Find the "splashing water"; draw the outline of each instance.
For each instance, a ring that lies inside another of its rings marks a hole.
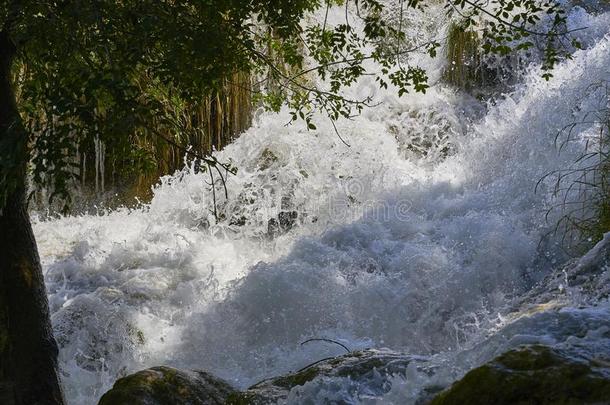
[[[161,181],[150,204],[135,210],[122,209],[94,216],[63,217],[34,223],[44,268],[63,375],[70,404],[93,403],[119,377],[143,368],[161,364],[209,370],[243,388],[261,379],[293,370],[326,356],[342,354],[342,348],[322,342],[299,345],[313,336],[337,340],[350,348],[383,347],[420,355],[451,353],[484,360],[492,356],[474,344],[497,328],[499,312],[565,258],[553,238],[544,238],[553,222],[545,222],[544,214],[550,200],[551,186],[546,184],[535,194],[536,181],[550,171],[570,165],[583,147],[577,139],[559,155],[553,141],[558,130],[582,116],[600,97],[590,91],[590,83],[610,79],[610,14],[591,15],[576,6],[570,12],[570,24],[590,27],[580,34],[586,47],[556,69],[553,79],[545,83],[534,60],[513,91],[492,105],[483,105],[438,83],[425,94],[409,95],[399,99],[392,91],[380,92],[372,82],[363,81],[350,90],[356,94],[373,94],[383,103],[351,121],[338,122],[338,129],[352,147],[346,147],[334,134],[332,125],[319,116],[318,131],[308,131],[298,123],[287,127],[288,111],[276,115],[260,113],[251,129],[217,155],[221,161],[232,159],[240,172],[227,180],[229,199],[219,203],[225,219],[215,223],[207,174],[190,167]],[[399,401],[426,382],[415,374],[411,380],[394,379],[385,401]],[[354,390],[339,382],[323,387],[325,394],[354,399]],[[439,75],[441,62],[419,57],[428,70]],[[322,388],[308,387],[300,394],[316,399]]]

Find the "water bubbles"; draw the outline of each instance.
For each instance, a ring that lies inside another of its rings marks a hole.
[[[45,272],[55,331],[59,339],[61,365],[70,403],[93,403],[119,376],[157,364],[206,369],[243,387],[267,377],[299,368],[321,358],[343,353],[331,345],[299,345],[307,339],[323,337],[343,342],[351,348],[384,347],[416,354],[462,354],[482,359],[493,351],[474,345],[506,322],[503,309],[533,284],[532,273],[543,274],[565,259],[554,240],[541,239],[550,227],[542,215],[549,196],[533,191],[539,177],[572,161],[577,151],[567,150],[558,157],[553,145],[553,134],[572,119],[574,100],[580,100],[591,81],[608,77],[608,38],[602,38],[609,25],[596,16],[596,30],[587,43],[591,46],[557,68],[554,79],[545,83],[533,67],[515,91],[487,106],[439,84],[424,94],[397,98],[392,90],[376,93],[383,103],[352,120],[339,121],[338,129],[352,147],[343,144],[328,121],[319,116],[315,135],[299,123],[286,127],[290,114],[259,114],[252,128],[216,156],[221,162],[231,159],[240,171],[227,179],[228,200],[219,192],[216,218],[207,177],[192,166],[162,180],[150,205],[133,210],[120,210],[101,216],[70,217],[34,223]],[[367,390],[339,379],[304,387],[298,396],[332,394],[344,400]],[[409,381],[391,380],[390,399],[418,390],[432,377],[414,371]],[[376,86],[367,78],[352,91],[366,93]],[[456,360],[447,370],[466,367]]]

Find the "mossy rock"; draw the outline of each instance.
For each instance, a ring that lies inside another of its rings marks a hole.
[[[455,86],[466,90],[470,90],[475,87],[481,87],[484,83],[484,79],[482,75],[481,66],[480,41],[478,35],[475,31],[463,28],[460,24],[452,23],[449,29],[447,40],[447,53],[448,65],[444,73],[444,77],[445,81]]]
[[[319,378],[348,378],[366,384],[375,384],[371,381],[380,381],[375,377],[379,374],[389,376],[406,375],[408,365],[419,359],[407,355],[386,350],[370,350],[356,351],[342,356],[326,359],[304,368],[296,372],[264,380],[252,386],[245,391],[231,395],[228,404],[235,405],[241,405],[248,404],[252,405],[273,404],[286,400],[291,389],[304,385]],[[381,386],[378,390],[384,390]]]
[[[534,404],[538,405],[553,404],[610,404],[610,365],[606,362],[569,355],[561,350],[540,345],[521,347],[503,354],[492,361],[467,373],[464,377],[432,400],[430,405],[468,404],[473,405]]]
[[[593,306],[610,298],[610,232],[583,256],[568,262],[558,269],[550,273],[525,294],[516,300],[512,309],[513,313],[508,318],[525,314],[530,314],[572,304],[574,295],[578,295],[578,302],[587,306]]]
[[[501,73],[497,67],[488,66],[485,62],[480,34],[471,28],[465,27],[463,22],[454,22],[449,27],[447,34],[446,51],[447,65],[443,73],[443,78],[445,82],[465,91],[478,98],[486,98],[498,92],[507,79],[512,69],[502,69]],[[508,57],[503,63],[507,68],[515,62]]]
[[[260,171],[263,171],[269,169],[274,163],[278,161],[278,159],[277,155],[267,148],[265,148],[262,152],[257,162]]]
[[[112,389],[101,398],[99,405],[120,405],[124,404],[135,405],[206,405],[227,404],[230,395],[238,392],[225,381],[201,371],[183,371],[168,367],[153,367],[117,380]]]
[[[345,355],[322,360],[295,372],[264,380],[241,392],[235,389],[222,380],[200,371],[182,371],[167,367],[156,367],[141,371],[118,380],[110,390],[100,400],[99,405],[172,405],[176,404],[185,405],[216,404],[239,405],[252,405],[275,404],[286,400],[291,390],[320,378],[348,378],[380,393],[387,392],[391,386],[378,376],[405,376],[410,363],[419,362],[420,358],[386,350],[369,350],[351,352]]]

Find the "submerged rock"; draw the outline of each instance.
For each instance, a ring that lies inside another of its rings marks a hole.
[[[427,358],[407,355],[386,350],[373,350],[369,349],[319,361],[296,372],[264,380],[243,391],[238,391],[222,380],[200,371],[182,371],[167,367],[157,367],[142,371],[118,380],[112,389],[101,398],[100,405],[128,404],[164,405],[175,404],[205,405],[209,404],[256,405],[283,403],[344,403],[328,397],[334,388],[343,387],[342,398],[381,398],[392,389],[392,379],[399,376],[406,380],[414,372],[431,377],[439,371],[438,366],[430,365]],[[610,403],[610,359],[598,350],[567,349],[542,345],[526,345],[508,351],[469,372],[461,379],[439,394],[443,387],[430,385],[417,394],[416,404],[444,405],[459,404],[597,404]],[[405,403],[414,402],[405,398]]]
[[[458,356],[465,362],[477,366],[433,400],[430,405],[468,404],[610,404],[610,322],[607,299],[610,293],[610,233],[601,241],[582,257],[565,264],[558,270],[550,274],[515,302],[511,312],[505,316],[506,325],[480,344]]]
[[[363,389],[370,395],[382,395],[391,389],[390,376],[406,376],[408,367],[416,367],[419,371],[433,373],[435,370],[424,370],[425,365],[424,358],[402,354],[386,350],[370,350],[357,351],[341,356],[322,360],[296,372],[282,376],[272,378],[259,382],[243,392],[231,395],[229,403],[234,404],[252,404],[256,405],[282,403],[300,403],[300,395],[299,390],[305,386],[318,384],[320,391],[324,389],[325,382],[347,379],[354,383],[354,390]],[[311,401],[312,391],[317,391],[314,386],[307,394]],[[324,403],[336,403],[326,398]]]
[[[256,405],[282,403],[298,403],[301,396],[299,389],[308,384],[314,384],[308,395],[317,388],[323,389],[325,382],[343,380],[353,383],[353,390],[364,389],[368,395],[382,395],[391,389],[390,376],[406,376],[408,368],[416,368],[419,372],[434,373],[434,370],[425,369],[426,365],[423,357],[411,356],[386,350],[364,350],[349,353],[343,356],[324,359],[296,372],[264,380],[241,392],[236,390],[226,382],[202,371],[184,371],[166,367],[156,367],[141,371],[118,380],[111,389],[101,399],[98,405],[165,405],[184,404],[193,405],[226,404],[239,405],[243,404]],[[354,397],[358,397],[358,393],[354,392]]]
[[[610,292],[610,233],[586,255],[566,264],[542,280],[530,291],[519,298],[504,319],[505,325],[479,343],[449,359],[458,367],[449,371],[442,357],[437,363],[432,357],[413,356],[386,350],[364,350],[322,360],[295,372],[264,380],[243,391],[238,391],[225,382],[201,371],[181,371],[167,367],[155,367],[118,380],[110,391],[103,396],[100,405],[123,404],[149,404],[154,405],[177,404],[250,404],[254,405],[284,403],[353,403],[363,398],[374,400],[382,398],[389,393],[401,403],[441,405],[452,404],[610,404],[610,304],[607,300]],[[400,388],[400,381],[413,385],[406,389]],[[376,271],[372,263],[366,270]],[[398,389],[391,385],[398,381]]]
[[[268,228],[267,232],[269,236],[274,237],[285,233],[289,231],[296,226],[298,217],[298,212],[293,210],[294,211],[282,211],[278,214],[277,218],[271,218],[268,222]]]
[[[514,302],[510,311],[506,316],[509,320],[553,309],[557,310],[569,307],[594,307],[610,299],[610,233],[609,233],[582,257],[571,260],[549,274]]]
[[[207,405],[226,404],[230,395],[237,391],[226,382],[203,371],[185,371],[163,366],[147,369],[117,380],[112,388],[101,399],[98,405],[120,405],[124,404],[135,405]]]
[[[585,356],[542,345],[522,346],[506,352],[490,362],[476,368],[431,401],[430,405],[475,404],[605,404],[610,402],[610,363],[607,359]]]

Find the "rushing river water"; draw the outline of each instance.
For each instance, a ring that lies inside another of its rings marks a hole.
[[[149,366],[163,364],[208,370],[241,387],[344,351],[340,346],[319,340],[300,345],[309,338],[331,338],[353,349],[371,347],[444,358],[446,371],[436,378],[452,381],[469,363],[463,357],[486,359],[478,343],[502,326],[505,308],[566,258],[552,235],[545,237],[556,218],[545,219],[545,211],[553,203],[551,179],[535,192],[536,181],[551,171],[569,166],[581,152],[586,138],[597,133],[593,125],[580,126],[572,141],[558,154],[554,139],[559,130],[608,100],[590,85],[610,79],[610,14],[590,14],[577,6],[570,10],[570,26],[589,28],[578,33],[585,47],[557,67],[550,82],[543,81],[535,57],[493,103],[485,103],[451,89],[437,80],[446,61],[414,55],[427,68],[435,85],[424,95],[412,94],[399,98],[392,91],[380,92],[372,82],[363,81],[350,90],[355,95],[372,95],[382,103],[352,120],[337,122],[339,132],[351,147],[344,146],[327,120],[319,116],[316,131],[307,131],[302,124],[285,126],[290,114],[259,113],[252,128],[218,155],[221,161],[231,159],[240,171],[227,179],[229,199],[218,204],[227,217],[218,223],[214,221],[208,175],[189,169],[161,181],[150,204],[137,209],[35,221],[34,226],[42,258],[67,395],[71,404],[93,404],[118,377]],[[426,383],[425,375],[393,379],[391,391],[377,396],[367,393],[366,402],[402,403]],[[311,391],[312,398],[337,396],[351,402],[366,401],[360,392],[337,380]],[[436,32],[448,29],[441,17],[413,28]],[[545,335],[544,316],[538,325],[528,324],[529,335]]]

